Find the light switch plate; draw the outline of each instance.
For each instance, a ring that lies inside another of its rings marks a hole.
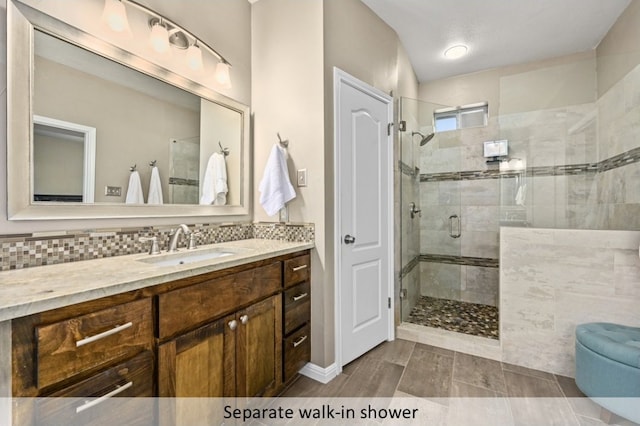
[[[307,185],[307,169],[298,169],[297,172],[297,186],[300,187],[306,187]]]

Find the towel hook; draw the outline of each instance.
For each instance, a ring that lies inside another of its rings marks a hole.
[[[134,165],[130,167],[130,172],[133,172],[137,170],[137,164],[134,164]]]
[[[220,152],[220,153],[224,155],[225,157],[229,155],[230,151],[229,148],[224,148],[219,140]]]
[[[149,164],[150,167],[155,167],[156,165],[157,160],[152,160]]]
[[[289,144],[289,141],[287,140],[282,140],[281,136],[280,135],[278,131],[277,135],[279,142],[279,143],[282,147],[287,148]]]

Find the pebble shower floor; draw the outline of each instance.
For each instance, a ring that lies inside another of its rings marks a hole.
[[[443,329],[473,335],[494,339],[499,339],[499,317],[498,308],[493,306],[422,296],[410,313],[408,321],[410,323]]]

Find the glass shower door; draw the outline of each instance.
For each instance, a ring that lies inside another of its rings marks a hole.
[[[406,127],[401,133],[402,153],[401,163],[402,175],[401,207],[402,247],[402,318],[403,322],[424,323],[431,299],[459,299],[462,286],[462,268],[458,261],[461,255],[461,236],[463,227],[461,209],[461,161],[464,151],[456,132],[443,132],[430,137],[434,130],[434,111],[445,106],[402,97],[400,115]]]

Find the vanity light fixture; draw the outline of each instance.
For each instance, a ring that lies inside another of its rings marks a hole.
[[[124,32],[129,30],[129,26],[125,8],[123,3],[119,0],[105,0],[102,18],[105,23],[115,32]]]
[[[144,13],[149,16],[148,23],[151,30],[150,36],[150,42],[154,50],[159,53],[168,53],[174,48],[186,51],[186,62],[188,67],[195,71],[203,70],[203,50],[207,51],[216,58],[218,62],[214,75],[217,82],[225,88],[231,88],[230,68],[231,64],[221,55],[206,43],[175,23],[152,10],[132,0],[106,0],[103,12],[103,19],[114,32],[130,31],[125,6],[130,6]]]
[[[216,67],[215,77],[218,83],[225,87],[231,88],[231,83],[229,69],[230,65],[225,62],[219,62]]]
[[[444,55],[447,59],[457,59],[462,57],[466,55],[468,51],[468,47],[464,45],[455,45],[445,50]]]
[[[202,70],[203,66],[202,52],[196,41],[193,44],[189,46],[186,53],[187,57],[187,64],[189,68],[195,71],[199,71]]]
[[[150,42],[155,51],[159,53],[163,53],[168,52],[170,48],[169,37],[169,32],[166,26],[162,21],[161,19],[151,25]]]

